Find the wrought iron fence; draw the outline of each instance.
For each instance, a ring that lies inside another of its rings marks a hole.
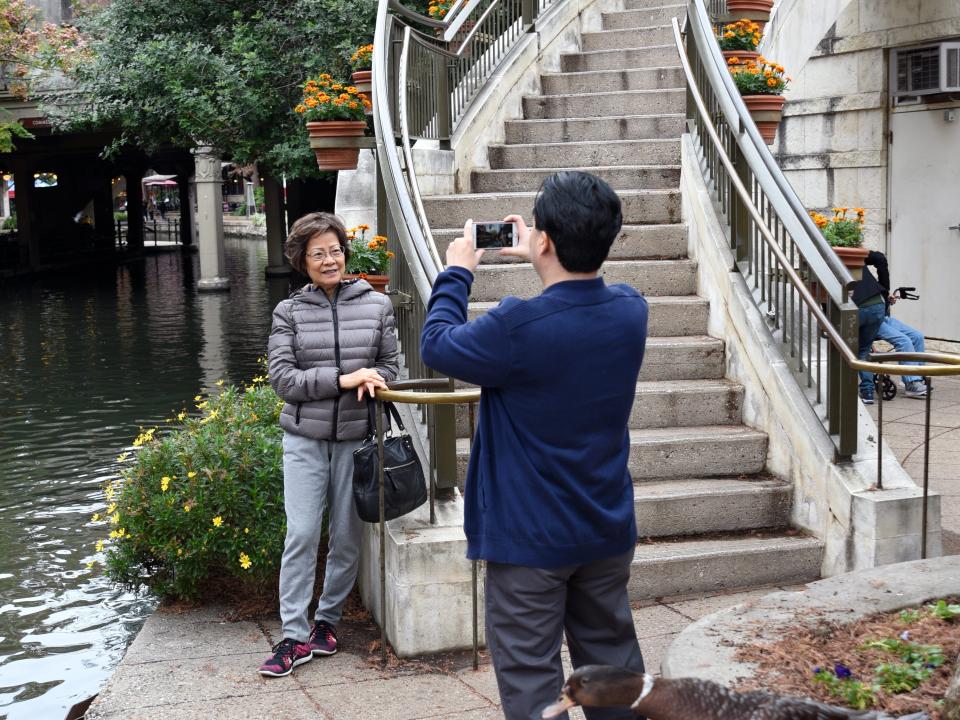
[[[718,215],[725,225],[736,266],[752,289],[754,302],[767,319],[770,328],[802,389],[833,439],[838,459],[849,459],[857,450],[858,407],[857,370],[898,375],[917,374],[916,366],[858,360],[858,310],[849,298],[853,279],[814,224],[765,144],[737,91],[714,37],[714,23],[703,0],[689,1],[684,34],[673,20],[675,38],[687,82],[687,126],[698,154],[703,177],[714,198]],[[924,376],[960,374],[960,356],[924,352]],[[710,5],[725,8],[724,1],[711,0]]]

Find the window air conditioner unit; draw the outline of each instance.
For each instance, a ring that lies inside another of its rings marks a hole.
[[[897,104],[904,104],[917,96],[942,93],[960,93],[960,41],[951,41],[918,47],[895,49],[891,50],[891,65],[892,95]]]

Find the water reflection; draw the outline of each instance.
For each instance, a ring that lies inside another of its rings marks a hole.
[[[155,602],[150,597],[123,592],[85,564],[97,558],[93,545],[107,533],[88,521],[106,506],[101,485],[116,474],[115,455],[129,445],[139,426],[154,426],[188,403],[199,389],[212,388],[217,380],[242,381],[256,373],[256,359],[264,353],[272,305],[289,291],[285,279],[265,281],[266,242],[240,238],[227,240],[227,265],[232,291],[224,294],[198,294],[193,287],[198,269],[196,255],[161,254],[118,268],[83,269],[0,287],[0,559],[0,714],[10,718],[63,718],[71,705],[99,691]]]

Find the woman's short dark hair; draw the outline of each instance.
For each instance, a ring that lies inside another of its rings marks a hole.
[[[344,252],[345,260],[349,260],[350,252],[346,229],[342,220],[335,214],[324,212],[315,212],[303,216],[294,222],[284,246],[284,253],[293,268],[301,273],[306,274],[305,254],[308,241],[317,235],[332,232],[336,234],[341,248]]]
[[[621,201],[612,188],[601,178],[581,171],[564,171],[545,177],[534,203],[534,219],[537,228],[547,233],[554,244],[559,262],[569,272],[596,272],[608,256],[610,248],[622,225]]]

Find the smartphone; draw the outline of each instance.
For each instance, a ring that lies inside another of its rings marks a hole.
[[[493,221],[491,222],[474,222],[473,227],[473,234],[474,248],[479,249],[514,247],[518,244],[518,236],[516,223],[512,222]]]

